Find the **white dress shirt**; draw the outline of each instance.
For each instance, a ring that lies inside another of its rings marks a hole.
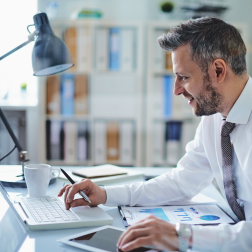
[[[222,118],[221,114],[218,113],[213,115],[203,117],[196,131],[195,139],[187,144],[186,149],[186,153],[179,162],[176,169],[146,182],[134,183],[130,185],[126,185],[110,187],[105,187],[107,195],[107,200],[106,204],[111,204],[137,206],[167,205],[179,201],[190,199],[211,183],[214,176],[223,195],[225,195],[223,181],[221,141],[220,130]],[[234,225],[222,224],[215,226],[193,226],[193,250],[200,251],[252,251],[252,145],[252,79],[250,78],[236,102],[227,116],[226,121],[237,124],[236,125],[230,136],[233,147],[233,174],[234,174],[238,200],[241,205],[244,204],[244,208],[246,221],[242,221]]]

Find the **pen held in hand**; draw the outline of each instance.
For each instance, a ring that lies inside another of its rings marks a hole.
[[[61,168],[60,168],[62,172],[65,176],[70,182],[71,184],[75,184],[74,180]],[[90,200],[83,191],[79,191],[79,193],[83,198],[84,200],[90,203],[92,202]]]

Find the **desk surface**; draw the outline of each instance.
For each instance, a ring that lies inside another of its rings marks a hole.
[[[57,239],[68,236],[94,228],[95,227],[59,230],[41,231],[29,231],[27,227],[22,223],[19,222],[0,193],[0,251],[11,252],[16,251],[27,252],[27,251],[31,252],[35,251],[38,252],[51,251],[55,252],[59,251],[63,252],[78,251],[82,250],[69,246],[57,242]],[[219,206],[223,208],[231,217],[236,218],[222,196],[212,184],[202,191],[202,193],[209,197],[213,198],[218,201]],[[114,218],[113,226],[124,228],[117,207],[108,207],[101,205],[101,208]],[[52,195],[56,195],[62,186],[62,180],[57,180],[55,184],[49,186],[48,194]],[[27,189],[21,189],[5,188],[10,193],[11,197],[18,193],[27,196]],[[148,174],[155,174],[155,168],[152,169],[148,168]],[[159,168],[157,174],[168,171],[164,168]]]

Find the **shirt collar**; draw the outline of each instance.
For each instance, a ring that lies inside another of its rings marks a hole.
[[[252,107],[252,79],[250,76],[242,92],[230,111],[226,119],[226,121],[239,124],[247,124],[248,121],[251,113]]]

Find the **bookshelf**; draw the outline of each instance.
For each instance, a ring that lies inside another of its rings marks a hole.
[[[147,92],[146,102],[147,106],[146,125],[146,166],[155,167],[163,167],[176,166],[179,159],[183,156],[186,143],[193,139],[196,127],[199,121],[192,113],[190,106],[188,106],[187,101],[182,97],[178,97],[173,94],[173,90],[174,76],[172,68],[171,54],[168,54],[161,49],[156,39],[163,34],[167,33],[170,28],[180,23],[180,21],[174,21],[170,20],[168,24],[163,22],[149,22],[147,26],[147,49],[148,53],[147,64],[147,84],[146,88]]]
[[[142,129],[143,117],[142,100],[143,78],[142,52],[143,36],[143,25],[132,22],[118,22],[98,20],[86,20],[68,21],[56,20],[51,22],[52,29],[56,35],[64,40],[70,50],[75,66],[66,72],[53,76],[40,78],[39,88],[40,120],[39,126],[40,138],[39,162],[54,165],[80,165],[87,166],[98,165],[107,163],[124,166],[142,166]]]

